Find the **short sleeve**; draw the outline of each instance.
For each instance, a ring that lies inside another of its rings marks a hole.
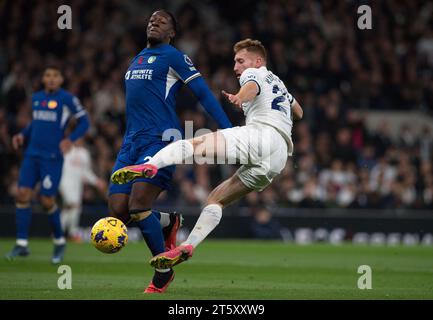
[[[201,75],[195,67],[191,59],[186,55],[181,52],[177,51],[171,55],[171,59],[170,66],[174,71],[179,79],[183,81],[185,84]]]
[[[252,68],[248,68],[242,73],[240,78],[239,81],[241,87],[247,83],[248,82],[252,81],[256,83],[258,87],[258,95],[260,94],[261,90],[262,81],[258,73],[258,69]]]
[[[291,106],[292,106],[294,105],[296,101],[294,97],[289,93],[287,93],[287,98]]]

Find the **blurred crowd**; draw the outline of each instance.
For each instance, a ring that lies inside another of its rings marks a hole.
[[[388,0],[364,2],[372,7],[373,30],[361,30],[357,28],[359,1],[315,0],[289,1],[141,1],[100,0],[52,1],[3,0],[0,6],[0,203],[13,203],[22,153],[16,153],[11,146],[11,137],[31,121],[30,93],[41,88],[40,79],[44,65],[54,62],[62,66],[66,81],[64,87],[78,96],[89,113],[92,127],[84,140],[92,155],[95,172],[108,180],[125,128],[125,107],[124,74],[131,60],[146,44],[146,26],[148,17],[156,8],[168,8],[178,19],[180,30],[174,45],[190,56],[222,104],[233,124],[243,125],[243,115],[221,98],[220,89],[235,93],[239,86],[232,70],[233,60],[232,46],[236,41],[249,37],[261,40],[268,50],[268,67],[284,81],[287,87],[304,108],[304,120],[294,124],[293,137],[296,153],[289,161],[282,175],[261,194],[253,193],[241,201],[239,205],[314,208],[348,207],[353,208],[433,208],[432,132],[426,126],[420,134],[414,134],[416,123],[402,125],[398,140],[392,137],[387,123],[382,123],[375,131],[367,130],[364,120],[356,110],[381,110],[420,111],[433,116],[433,3],[419,0],[409,1]],[[171,205],[201,205],[212,188],[235,171],[235,166],[205,166],[191,165],[177,168],[172,190],[161,195],[159,203]],[[217,129],[216,125],[206,114],[188,89],[183,89],[178,96],[178,111],[181,121],[193,120],[195,130],[203,128]],[[57,7],[63,4],[71,5],[73,19],[72,30],[59,30],[57,26]],[[104,203],[104,199],[90,187],[85,190],[85,203]]]

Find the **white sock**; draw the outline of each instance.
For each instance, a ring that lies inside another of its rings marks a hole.
[[[16,242],[16,244],[20,246],[27,247],[28,245],[28,239],[17,239]]]
[[[189,244],[195,248],[209,235],[212,230],[214,230],[219,223],[221,219],[222,215],[222,206],[215,204],[210,204],[205,207],[202,211],[192,231],[185,242],[182,243],[182,245]]]
[[[155,165],[158,169],[177,164],[182,164],[185,159],[185,163],[193,157],[194,147],[189,141],[185,140],[179,140],[172,143],[162,149],[151,158],[147,163]]]
[[[161,212],[160,213],[161,217],[160,218],[160,223],[162,228],[163,228],[167,227],[170,223],[170,215],[169,213]]]
[[[66,243],[66,241],[64,237],[61,237],[57,239],[55,238],[53,238],[53,243],[56,245],[61,245]]]

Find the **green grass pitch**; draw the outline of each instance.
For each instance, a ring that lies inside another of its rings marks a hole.
[[[374,247],[347,245],[335,246],[322,244],[301,246],[276,242],[248,241],[206,240],[196,251],[192,259],[176,267],[176,276],[167,293],[160,295],[146,295],[141,292],[150,281],[152,270],[148,263],[150,255],[144,243],[129,243],[121,252],[111,255],[100,253],[89,244],[68,244],[66,257],[63,263],[72,267],[72,290],[60,290],[57,286],[58,277],[57,268],[49,263],[53,244],[47,239],[30,239],[31,256],[10,262],[3,258],[15,241],[2,239],[0,244],[0,299],[168,299],[172,300],[189,299],[337,299],[433,299],[433,249],[429,247]],[[372,270],[372,290],[360,290],[357,286],[358,278],[362,275],[357,272],[359,265],[369,265]]]

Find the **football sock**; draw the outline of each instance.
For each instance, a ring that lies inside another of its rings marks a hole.
[[[204,240],[209,234],[219,223],[221,219],[222,215],[222,206],[215,204],[210,204],[205,207],[202,211],[192,231],[185,242],[182,243],[182,245],[191,244],[194,248]]]
[[[147,163],[155,165],[158,169],[177,164],[182,164],[184,160],[187,162],[192,159],[194,151],[194,147],[189,141],[185,140],[179,140],[172,143],[162,149],[151,158]]]
[[[168,271],[167,272],[163,272],[155,271],[152,281],[155,287],[159,288],[163,288],[170,280],[173,274],[173,269],[168,269]]]
[[[161,227],[164,228],[168,226],[169,226],[170,222],[170,213],[160,212],[161,211],[152,210],[152,212],[157,218],[160,222]]]
[[[32,214],[30,205],[26,206],[22,205],[24,206],[17,205],[16,210],[17,242],[17,244],[23,246],[27,246],[28,242],[29,226],[30,228],[31,218]]]
[[[160,223],[155,214],[150,214],[140,220],[135,220],[142,233],[143,236],[153,256],[154,256],[165,251],[164,246],[164,240],[162,231]],[[131,210],[130,213],[132,217],[135,215],[147,212],[150,210]]]
[[[60,215],[60,208],[56,205],[52,207],[54,208],[49,209],[48,212],[48,217],[53,231],[54,237],[54,243],[57,244],[64,244],[65,242],[63,235],[63,232],[61,224]]]

